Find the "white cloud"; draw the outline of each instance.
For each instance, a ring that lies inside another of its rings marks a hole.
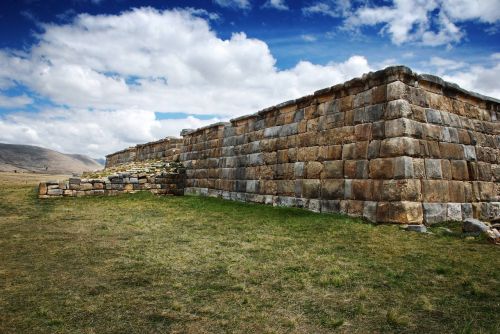
[[[0,95],[0,108],[20,108],[24,107],[33,103],[33,101],[31,98],[24,94],[17,96],[8,96],[1,94]]]
[[[195,115],[214,115],[226,119],[254,112],[261,109],[361,75],[371,69],[365,57],[354,56],[342,62],[319,65],[304,61],[287,70],[278,70],[275,65],[276,61],[265,42],[250,38],[243,33],[237,33],[227,40],[220,39],[210,27],[207,19],[199,17],[193,9],[160,11],[149,8],[142,8],[116,15],[78,15],[71,23],[62,25],[44,24],[45,31],[38,36],[39,42],[25,52],[0,50],[0,83],[5,87],[15,82],[25,86],[39,96],[66,108],[28,114],[12,113],[1,118],[0,141],[36,144],[68,152],[78,152],[103,155],[126,146],[171,135],[178,135],[179,129],[200,126],[211,122],[198,120]],[[194,114],[190,119],[158,120],[154,118],[155,112]]]
[[[262,7],[265,8],[273,8],[279,10],[289,10],[289,8],[285,2],[284,0],[267,0]]]
[[[303,34],[300,36],[304,41],[309,42],[313,42],[317,40],[317,37],[311,34]]]
[[[467,67],[467,70],[456,71],[443,75],[443,79],[457,84],[463,88],[489,96],[495,97],[500,100],[500,86],[498,83],[498,79],[500,76],[500,61],[497,61],[496,64],[491,67],[479,66],[473,66]]]
[[[302,8],[302,13],[307,16],[318,14],[320,15],[329,16],[334,18],[342,16],[346,16],[350,11],[351,7],[351,0],[337,0],[339,1],[331,0],[326,1],[318,1],[308,6]]]
[[[345,16],[345,28],[356,30],[363,26],[383,25],[381,32],[389,34],[393,43],[398,45],[409,42],[416,42],[431,46],[444,45],[456,43],[462,40],[465,34],[457,24],[461,22],[475,20],[485,23],[494,23],[500,19],[500,7],[497,0],[393,0],[391,6],[363,6]]]
[[[142,143],[171,135],[178,136],[180,131],[184,128],[197,128],[218,121],[218,119],[202,120],[192,117],[188,117],[184,119],[168,120],[156,120],[154,112],[140,109],[132,109],[109,111],[101,111],[50,109],[34,115],[30,113],[16,113],[0,119],[1,142],[39,145],[67,153],[83,152],[93,157],[101,157],[107,154],[138,143]]]
[[[238,9],[242,9],[247,10],[251,8],[251,6],[249,0],[213,0],[213,2],[222,7]]]
[[[460,69],[466,67],[467,65],[465,62],[461,61],[457,61],[449,59],[447,59],[435,56],[430,58],[429,62],[427,62],[427,65],[432,67],[435,68],[435,73],[438,75],[442,75],[448,72]]]

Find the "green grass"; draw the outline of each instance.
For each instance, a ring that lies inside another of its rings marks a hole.
[[[158,197],[146,193],[114,197],[37,200],[33,179],[6,178],[0,174],[0,333],[156,333],[161,332],[194,333],[356,333],[379,332],[419,333],[500,333],[500,271],[499,248],[478,240],[463,239],[457,234],[440,234],[428,235],[402,231],[396,226],[376,226],[342,216],[317,214],[296,209],[277,208],[196,197]]]

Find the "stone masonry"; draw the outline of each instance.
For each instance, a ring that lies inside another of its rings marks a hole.
[[[183,140],[175,137],[168,137],[157,141],[141,144],[110,154],[106,156],[106,168],[128,163],[136,161],[140,161],[161,159],[165,161],[178,161],[180,151],[183,144]]]
[[[431,224],[439,221],[462,220],[471,217],[487,220],[500,216],[500,101],[464,90],[435,76],[416,74],[406,67],[398,66],[367,74],[342,84],[320,90],[311,95],[270,107],[251,115],[236,118],[227,123],[219,123],[195,130],[182,131],[183,139],[169,139],[137,146],[107,156],[106,167],[130,161],[145,160],[152,157],[173,161],[179,159],[186,169],[186,185],[184,193],[212,196],[235,200],[283,206],[295,206],[319,212],[339,212],[381,223]]]
[[[435,76],[417,74],[403,66],[370,73],[342,84],[318,91],[311,95],[262,110],[257,113],[184,133],[184,144],[180,158],[187,170],[186,193],[213,196],[236,200],[277,205],[301,207],[320,212],[339,212],[354,216],[362,216],[373,222],[418,224],[475,217],[487,220],[500,215],[500,101],[466,91]]]

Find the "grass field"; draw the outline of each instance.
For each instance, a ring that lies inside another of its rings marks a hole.
[[[69,198],[37,200],[34,185],[41,177],[0,173],[0,333],[325,333],[334,332],[357,333],[390,332],[413,333],[500,333],[500,248],[479,240],[467,240],[458,235],[424,234],[400,231],[397,226],[375,226],[341,216],[317,214],[301,210],[245,204],[207,198],[187,197],[156,197],[146,193],[103,198]]]

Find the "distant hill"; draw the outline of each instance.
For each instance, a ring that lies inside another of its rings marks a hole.
[[[62,174],[81,173],[85,171],[101,170],[104,166],[95,160],[84,155],[76,154],[65,154],[52,150],[40,147],[27,145],[5,144],[0,143],[0,171],[36,172],[37,173]]]

